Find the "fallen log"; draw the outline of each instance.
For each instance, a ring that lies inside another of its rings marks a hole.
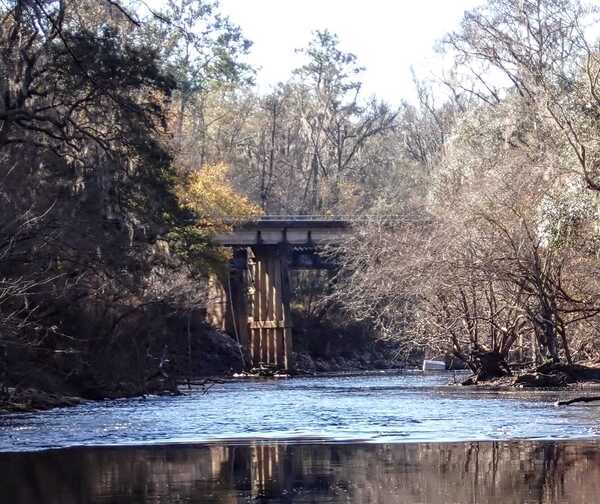
[[[569,379],[564,373],[546,374],[539,372],[533,372],[520,375],[513,381],[513,385],[519,387],[538,387],[542,388],[563,387],[568,383]]]
[[[555,402],[555,406],[561,406],[568,405],[581,402],[583,403],[587,403],[596,401],[600,401],[600,396],[584,396],[582,397],[577,397],[569,400],[561,401],[557,401]]]
[[[576,364],[555,363],[549,362],[550,363],[543,364],[536,368],[535,372],[546,374],[556,374],[561,373],[565,375],[570,383],[582,381],[587,381],[600,380],[600,367],[592,367]]]

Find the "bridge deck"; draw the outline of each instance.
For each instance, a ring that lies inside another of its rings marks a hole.
[[[340,242],[350,230],[350,221],[337,217],[328,218],[313,216],[266,216],[253,221],[242,221],[234,223],[230,232],[220,234],[216,236],[215,242],[223,246],[239,246],[276,245],[282,243],[288,243],[292,245],[303,245],[307,246]]]

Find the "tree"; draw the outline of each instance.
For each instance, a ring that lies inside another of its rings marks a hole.
[[[297,105],[300,111],[303,125],[311,148],[310,165],[306,167],[307,177],[304,193],[308,211],[321,210],[324,204],[335,207],[339,199],[339,193],[342,180],[348,176],[362,149],[370,139],[385,132],[393,127],[396,115],[384,104],[373,99],[361,104],[360,93],[361,84],[356,78],[363,68],[359,66],[355,55],[341,51],[338,46],[338,40],[336,36],[327,31],[317,31],[306,49],[299,51],[307,57],[307,63],[296,71],[296,76],[300,81]],[[320,186],[322,177],[329,184],[330,202],[321,201]]]
[[[173,161],[169,108],[178,83],[161,60],[160,46],[149,42],[145,23],[131,6],[112,1],[64,0],[16,0],[0,3],[0,90],[4,96],[0,108],[0,207],[0,327],[3,368],[11,386],[32,384],[33,375],[18,370],[42,369],[72,382],[88,395],[144,392],[154,360],[152,356],[161,350],[180,317],[202,303],[199,275],[213,262],[222,261],[206,233],[197,231],[207,224],[195,221],[194,254],[183,253],[180,238],[197,215],[178,198],[180,167]]]
[[[484,101],[498,103],[507,92],[513,92],[534,108],[538,120],[551,124],[558,132],[573,157],[574,164],[565,169],[579,174],[591,190],[600,191],[597,135],[598,127],[594,104],[598,106],[598,53],[590,39],[590,31],[595,22],[596,9],[576,0],[492,0],[482,7],[466,13],[460,30],[450,33],[443,42],[444,46],[456,59],[457,66],[468,70],[472,83],[471,92]],[[507,86],[504,92],[497,87],[503,83]]]
[[[218,2],[211,0],[167,0],[165,7],[145,26],[145,35],[156,47],[161,47],[160,56],[161,63],[169,74],[173,75],[177,83],[177,90],[172,108],[174,137],[173,149],[177,154],[176,163],[188,170],[197,150],[200,158],[194,165],[201,166],[212,161],[208,157],[209,140],[207,135],[211,121],[209,108],[211,95],[226,89],[230,90],[252,82],[253,69],[242,61],[252,44],[242,34],[240,28],[219,12]]]

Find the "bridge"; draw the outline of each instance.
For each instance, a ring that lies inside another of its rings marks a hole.
[[[233,257],[224,278],[211,277],[209,283],[209,302],[207,308],[207,315],[209,322],[235,336],[251,357],[250,367],[266,366],[287,370],[291,368],[292,338],[292,323],[290,311],[291,290],[288,271],[295,269],[330,269],[336,266],[319,255],[318,251],[328,244],[340,243],[351,230],[351,219],[346,217],[300,216],[265,216],[253,220],[233,222],[230,231],[216,236],[215,243],[233,249]]]

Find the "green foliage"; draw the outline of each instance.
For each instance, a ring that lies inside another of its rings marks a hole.
[[[1,4],[0,57],[0,121],[0,176],[4,184],[0,190],[0,361],[5,373],[2,379],[15,380],[13,366],[44,365],[52,374],[64,372],[95,389],[119,388],[120,379],[135,383],[135,390],[143,391],[152,361],[149,357],[167,330],[171,318],[202,304],[201,274],[222,266],[226,257],[210,243],[208,226],[190,226],[194,213],[180,202],[177,191],[182,179],[171,140],[173,133],[169,119],[172,103],[182,91],[182,77],[173,71],[182,46],[173,46],[173,58],[166,62],[161,40],[151,40],[134,12],[120,16],[110,3],[83,0],[59,0],[51,2],[19,2]],[[238,30],[219,16],[214,3],[198,15],[210,17],[209,32],[192,36],[196,51],[205,43],[207,65],[202,66],[200,55],[182,72],[191,83],[186,91],[206,80],[230,82],[245,71],[237,65],[233,48],[247,46]],[[54,352],[64,350],[78,356],[72,368],[62,370],[54,359]],[[41,355],[50,356],[40,365]],[[151,314],[161,314],[150,322]]]
[[[364,71],[364,67],[359,66],[356,55],[342,51],[339,47],[339,38],[328,30],[318,30],[313,33],[313,38],[309,43],[307,48],[296,50],[307,58],[307,63],[294,72],[316,88],[334,95],[335,100],[341,100],[346,93],[359,90],[361,86],[360,81],[356,80],[358,75]]]
[[[184,97],[190,97],[213,87],[252,81],[253,69],[241,60],[251,48],[251,42],[244,37],[239,27],[218,11],[218,2],[213,0],[168,0],[160,12],[159,18],[152,19],[144,29],[145,35],[157,47],[161,47],[161,62],[177,80],[179,90]]]
[[[212,271],[222,271],[226,268],[226,264],[229,256],[224,249],[216,248],[211,242],[213,235],[213,231],[196,225],[190,225],[186,226],[173,227],[165,237],[170,246],[171,252],[189,266],[195,276],[206,274]]]

